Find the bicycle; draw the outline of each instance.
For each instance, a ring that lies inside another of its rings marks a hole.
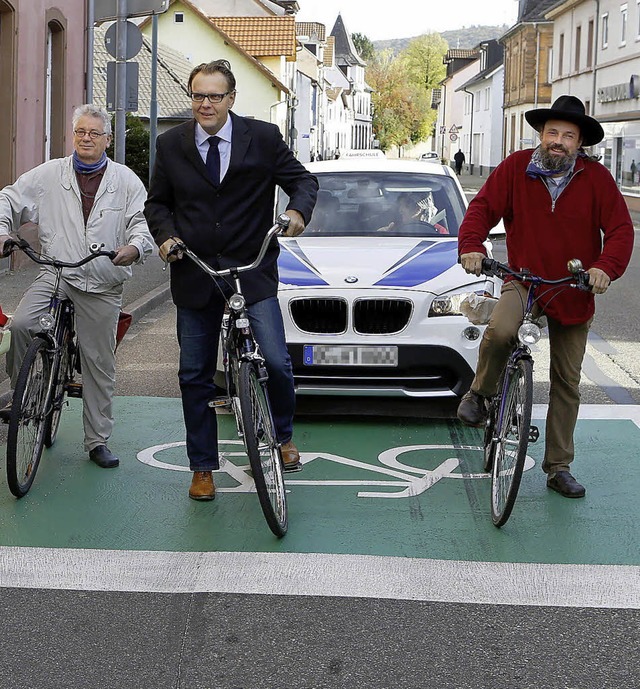
[[[50,448],[55,442],[66,397],[82,397],[82,384],[76,380],[76,373],[80,373],[78,344],[75,331],[74,308],[73,303],[58,293],[63,269],[79,267],[101,256],[115,258],[116,252],[102,250],[104,244],[92,244],[89,249],[91,253],[77,262],[71,263],[49,258],[36,252],[24,239],[6,241],[3,256],[7,256],[18,248],[36,263],[52,267],[56,274],[48,310],[39,317],[40,330],[36,332],[26,352],[16,380],[8,426],[6,461],[7,479],[10,491],[15,497],[20,498],[27,494],[35,478],[44,447]]]
[[[508,266],[493,259],[485,258],[482,262],[482,271],[485,275],[503,278],[510,276],[529,286],[522,322],[518,330],[518,336],[504,368],[498,386],[498,392],[490,401],[484,432],[484,470],[491,473],[491,516],[495,527],[502,527],[510,517],[520,485],[529,443],[536,442],[539,436],[539,429],[531,424],[533,397],[533,360],[529,346],[538,342],[541,336],[541,329],[532,313],[537,303],[536,288],[541,285],[552,285],[559,289],[570,288],[590,290],[589,277],[578,258],[568,261],[569,276],[555,280],[548,280],[524,271],[514,271]]]
[[[245,299],[242,293],[239,274],[254,269],[261,263],[272,239],[289,226],[289,217],[282,213],[266,234],[256,260],[248,265],[219,270],[214,269],[197,256],[181,242],[176,242],[168,254],[175,255],[182,252],[214,280],[229,278],[233,293],[228,297],[224,294],[228,309],[223,318],[221,333],[221,342],[227,397],[214,399],[208,403],[211,408],[230,408],[234,415],[238,436],[242,439],[249,460],[256,489],[264,517],[273,534],[280,538],[284,536],[288,527],[287,501],[283,475],[284,469],[272,415],[267,388],[268,375],[263,357],[251,329]]]

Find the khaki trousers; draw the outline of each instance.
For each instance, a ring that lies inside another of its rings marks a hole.
[[[62,280],[60,286],[60,293],[74,303],[76,326],[82,368],[84,447],[87,452],[99,445],[106,444],[113,430],[112,399],[115,386],[115,343],[117,322],[122,300],[122,286],[106,293],[87,293],[73,287]],[[14,389],[23,358],[35,332],[39,330],[38,320],[40,315],[47,311],[55,280],[55,275],[51,271],[45,270],[40,272],[37,278],[21,299],[11,323],[12,343],[6,359],[7,371]]]
[[[574,443],[573,436],[580,404],[579,383],[588,334],[592,319],[582,324],[566,326],[547,316],[549,333],[550,353],[550,380],[549,405],[546,423],[545,453],[542,468],[545,473],[568,471],[574,456]],[[518,282],[512,281],[503,285],[502,292],[483,337],[479,350],[479,359],[475,377],[471,385],[473,391],[486,397],[496,394],[498,381],[517,337],[517,332],[522,320],[527,296],[527,288]]]

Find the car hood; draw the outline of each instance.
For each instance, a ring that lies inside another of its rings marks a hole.
[[[281,249],[278,264],[281,289],[308,287],[360,288],[367,287],[390,288],[421,288],[438,294],[474,281],[457,263],[458,257],[457,239],[397,238],[387,237],[381,240],[364,237],[349,238],[337,237],[300,237],[281,240]]]

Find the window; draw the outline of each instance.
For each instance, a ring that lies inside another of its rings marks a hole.
[[[591,104],[590,100],[585,100],[585,113],[586,115],[590,115],[591,113]]]
[[[565,40],[564,34],[560,34],[559,38],[558,59],[558,76],[562,76],[564,69],[563,58],[564,60],[564,38]]]
[[[184,23],[184,13],[182,12],[174,12],[174,23]]]
[[[594,30],[594,21],[590,19],[588,24],[587,47],[587,53],[586,64],[587,68],[591,68],[593,64],[593,52]]]
[[[549,48],[548,53],[547,76],[547,83],[551,83],[553,79],[553,48]]]
[[[620,20],[621,24],[620,45],[626,45],[627,24],[628,18],[628,7],[626,3],[620,6]]]
[[[636,6],[637,26],[637,31],[636,40],[640,40],[640,0],[637,0]]]
[[[580,69],[580,63],[581,41],[581,27],[580,25],[576,27],[575,42],[575,50],[574,67],[574,71],[578,72]]]
[[[608,30],[609,26],[608,19],[608,13],[602,14],[602,49],[606,49],[608,46]]]

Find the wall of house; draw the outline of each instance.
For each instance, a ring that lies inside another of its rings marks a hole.
[[[281,92],[256,65],[248,56],[226,42],[215,29],[181,2],[175,2],[169,11],[158,16],[158,40],[183,54],[194,66],[217,59],[228,59],[237,82],[237,94],[233,110],[238,114],[272,122],[278,125],[285,135],[287,114],[286,107],[275,105],[284,98]],[[151,38],[151,23],[143,26],[142,33]],[[175,12],[182,13],[184,21],[177,24],[174,20]]]
[[[0,136],[0,186],[14,181],[19,175],[50,158],[68,154],[72,151],[71,118],[74,108],[84,102],[86,51],[85,45],[86,5],[85,0],[57,0],[53,8],[50,0],[0,0],[0,111],[3,115],[3,132]],[[52,67],[50,81],[47,80],[47,44],[51,28]]]

